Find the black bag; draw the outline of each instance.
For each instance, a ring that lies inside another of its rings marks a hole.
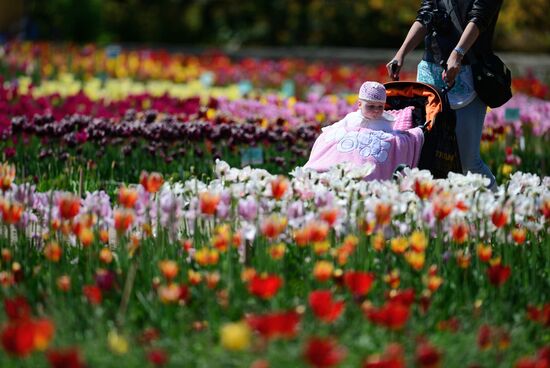
[[[512,79],[510,71],[500,58],[494,54],[489,54],[481,57],[477,56],[475,61],[471,64],[475,90],[482,101],[490,107],[495,108],[501,106],[508,101],[512,97],[511,84]]]

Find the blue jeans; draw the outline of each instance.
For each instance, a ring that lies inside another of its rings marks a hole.
[[[490,179],[491,181],[488,187],[494,189],[496,185],[496,180],[494,175],[481,158],[480,151],[480,145],[482,133],[487,107],[477,96],[471,103],[464,107],[456,110],[456,133],[463,173],[465,174],[469,171],[473,173],[479,173]]]

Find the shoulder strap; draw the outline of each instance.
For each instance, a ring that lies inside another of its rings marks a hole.
[[[462,19],[459,19],[458,15],[457,14],[459,9],[457,5],[454,1],[455,0],[442,0],[443,3],[445,7],[446,12],[448,13],[451,19],[451,20],[457,29],[458,30],[462,33],[464,29],[463,25],[462,24]]]
[[[459,8],[455,1],[456,0],[442,0],[446,10],[455,26],[460,32],[461,34],[464,32],[463,21],[462,19],[459,19]],[[467,52],[466,56],[471,64],[475,63],[478,60],[474,54],[474,50],[468,50],[472,52]],[[433,0],[436,2],[438,0]]]

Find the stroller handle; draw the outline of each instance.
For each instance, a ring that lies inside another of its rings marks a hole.
[[[454,86],[456,83],[456,81],[453,81],[453,82],[450,86],[444,78],[444,80],[445,86],[441,89],[441,93],[442,95],[446,95]],[[448,68],[446,61],[442,60],[440,61],[440,65],[444,70],[446,74],[447,71],[447,66]]]

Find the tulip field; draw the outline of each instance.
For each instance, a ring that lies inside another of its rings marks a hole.
[[[515,95],[505,106],[488,111],[482,139],[482,156],[497,177],[498,189],[487,190],[488,179],[472,173],[437,180],[428,171],[406,168],[394,181],[363,181],[373,168],[337,166],[324,174],[302,168],[321,129],[355,109],[357,88],[366,80],[387,81],[385,67],[298,60],[233,60],[219,53],[196,56],[158,51],[26,43],[0,46],[0,217],[0,367],[353,367],[376,368],[495,367],[550,368],[550,210],[550,93],[546,84],[529,75],[517,76],[513,82]]]

